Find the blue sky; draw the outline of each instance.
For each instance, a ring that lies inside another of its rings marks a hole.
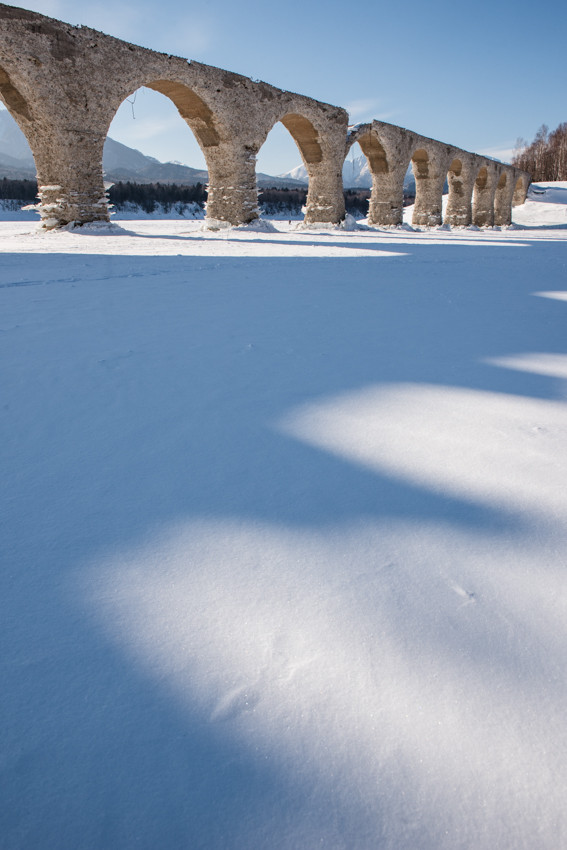
[[[200,3],[189,0],[92,0],[31,0],[13,4],[76,24],[87,25],[138,44],[221,67],[347,108],[354,123],[376,117],[467,149],[506,158],[519,136],[531,139],[542,122],[553,128],[567,119],[567,64],[563,42],[567,21],[567,3],[551,0],[546,4],[495,2],[458,3],[445,0],[390,2],[363,0],[355,4],[333,0],[263,0],[209,0]],[[165,97],[144,89],[137,95],[134,104],[124,103],[110,129],[114,138],[162,160],[177,160],[200,168],[205,163],[191,132]],[[295,144],[280,124],[271,133],[259,156],[258,169],[271,174],[285,172],[301,162]]]

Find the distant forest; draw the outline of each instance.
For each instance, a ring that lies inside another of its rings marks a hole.
[[[567,181],[567,122],[563,122],[551,133],[546,125],[542,125],[537,132],[533,141],[529,144],[523,139],[519,139],[516,146],[516,150],[511,164],[530,173],[534,181]]]
[[[184,205],[196,203],[203,209],[207,198],[206,187],[201,182],[193,186],[157,183],[153,184],[139,184],[131,182],[117,182],[108,191],[109,202],[118,210],[122,210],[128,204],[135,204],[149,214],[155,211],[158,205],[167,213],[176,207],[181,213]],[[307,189],[272,188],[259,190],[259,206],[265,215],[298,215],[305,204],[307,196]],[[2,178],[0,182],[0,199],[29,204],[35,201],[37,194],[37,181]],[[370,189],[348,189],[344,191],[346,211],[351,215],[367,215]],[[405,201],[412,202],[414,197],[407,197]]]

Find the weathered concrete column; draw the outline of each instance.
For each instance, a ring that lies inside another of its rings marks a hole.
[[[368,224],[377,226],[398,225],[403,223],[403,188],[406,169],[404,164],[393,169],[388,173],[372,174],[372,191],[369,203]]]
[[[30,139],[37,169],[39,203],[38,208],[44,229],[52,229],[70,224],[110,220],[102,173],[102,154],[105,138],[71,129],[50,131],[44,127],[41,133],[31,132]]]
[[[479,227],[488,226],[493,226],[494,222],[494,199],[496,188],[496,177],[495,168],[486,165],[481,167],[476,178],[474,186],[473,207],[473,224]]]
[[[327,159],[319,163],[308,163],[309,182],[305,216],[304,220],[305,224],[336,224],[343,220],[345,215],[345,209],[342,179],[342,161],[339,166]]]
[[[456,227],[466,227],[472,223],[472,209],[471,205],[474,182],[474,174],[470,165],[462,157],[454,159],[449,168],[447,175],[449,190],[449,195],[444,217],[444,223]]]
[[[514,174],[513,181],[515,184],[513,195],[512,206],[518,206],[525,203],[529,186],[531,182],[531,175],[526,172],[521,172],[514,168]]]
[[[514,190],[513,174],[509,171],[504,171],[500,176],[497,183],[494,200],[494,224],[498,226],[509,226],[512,222],[512,201]]]
[[[442,224],[442,207],[443,189],[447,172],[444,160],[430,158],[425,149],[418,149],[412,156],[413,169],[416,182],[416,198],[412,220],[413,224],[419,226],[436,226]]]
[[[372,178],[372,190],[369,205],[368,221],[370,225],[385,226],[402,224],[403,220],[403,188],[407,167],[416,137],[413,133],[402,128],[379,121],[372,121],[371,123],[352,126],[348,135],[347,148],[357,141],[367,160]]]
[[[254,151],[243,144],[225,142],[213,147],[207,148],[206,153],[209,172],[208,198],[206,208],[206,219],[211,225],[218,221],[235,226],[248,223],[259,216],[255,166],[256,159]]]

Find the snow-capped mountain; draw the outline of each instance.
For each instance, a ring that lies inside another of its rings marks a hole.
[[[177,183],[183,185],[206,184],[208,180],[208,171],[173,162],[162,163],[154,157],[148,156],[109,137],[104,144],[103,165],[106,179],[111,182],[126,181],[141,183]],[[8,111],[0,109],[0,177],[33,179],[35,175],[35,165],[31,151],[24,135]],[[366,156],[362,155],[347,158],[343,166],[343,183],[345,188],[371,189],[372,179]],[[275,177],[258,172],[257,179],[259,187],[290,188],[305,187],[308,182],[307,171],[303,164]],[[415,189],[415,182],[410,164],[404,183],[404,189],[411,194]]]
[[[153,157],[148,156],[111,138],[107,138],[104,146],[103,165],[106,179],[110,182],[129,181],[140,183],[175,183],[183,185],[205,184],[209,181],[207,171],[172,162],[163,163]],[[34,179],[36,172],[34,160],[26,138],[8,111],[0,109],[0,178],[4,176],[13,179]],[[282,178],[258,173],[257,180],[260,187],[292,188],[301,187],[304,183],[290,178]]]
[[[361,188],[370,189],[372,185],[372,179],[366,158],[362,154],[361,156],[345,160],[343,167],[343,183],[345,188]],[[283,174],[278,176],[284,179],[289,178],[308,184],[308,177],[306,167],[302,164]]]
[[[371,189],[372,185],[372,177],[369,168],[367,158],[363,155],[346,158],[343,167],[343,184],[345,189],[352,188]],[[305,184],[308,182],[307,171],[304,165],[299,165],[293,169],[278,176],[284,179],[289,178],[296,180],[301,181]],[[415,185],[415,181],[410,163],[404,182],[404,189],[410,193],[414,191]]]

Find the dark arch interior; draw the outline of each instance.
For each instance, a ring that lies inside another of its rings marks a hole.
[[[289,113],[279,120],[290,133],[296,142],[306,163],[318,163],[322,161],[323,155],[319,140],[318,134],[312,123],[306,117],[293,113]]]
[[[461,175],[462,171],[462,162],[456,158],[452,162],[449,168],[449,172],[453,175],[457,177]]]
[[[361,148],[369,163],[370,169],[373,174],[389,173],[389,168],[386,153],[383,147],[374,133],[368,133],[357,140]]]
[[[479,189],[485,189],[487,185],[488,181],[488,170],[484,165],[479,171],[475,182],[475,186]]]
[[[159,92],[170,98],[177,108],[180,114],[189,125],[195,134],[202,147],[211,147],[219,144],[219,136],[214,124],[214,119],[212,111],[203,100],[185,85],[165,80],[159,80],[151,83],[145,83],[146,87]]]
[[[426,149],[417,149],[412,156],[413,169],[416,177],[428,177],[429,173],[429,158]]]
[[[31,120],[31,116],[29,110],[28,105],[24,98],[13,84],[8,74],[4,69],[0,67],[0,94],[6,106],[16,119],[19,117]]]

